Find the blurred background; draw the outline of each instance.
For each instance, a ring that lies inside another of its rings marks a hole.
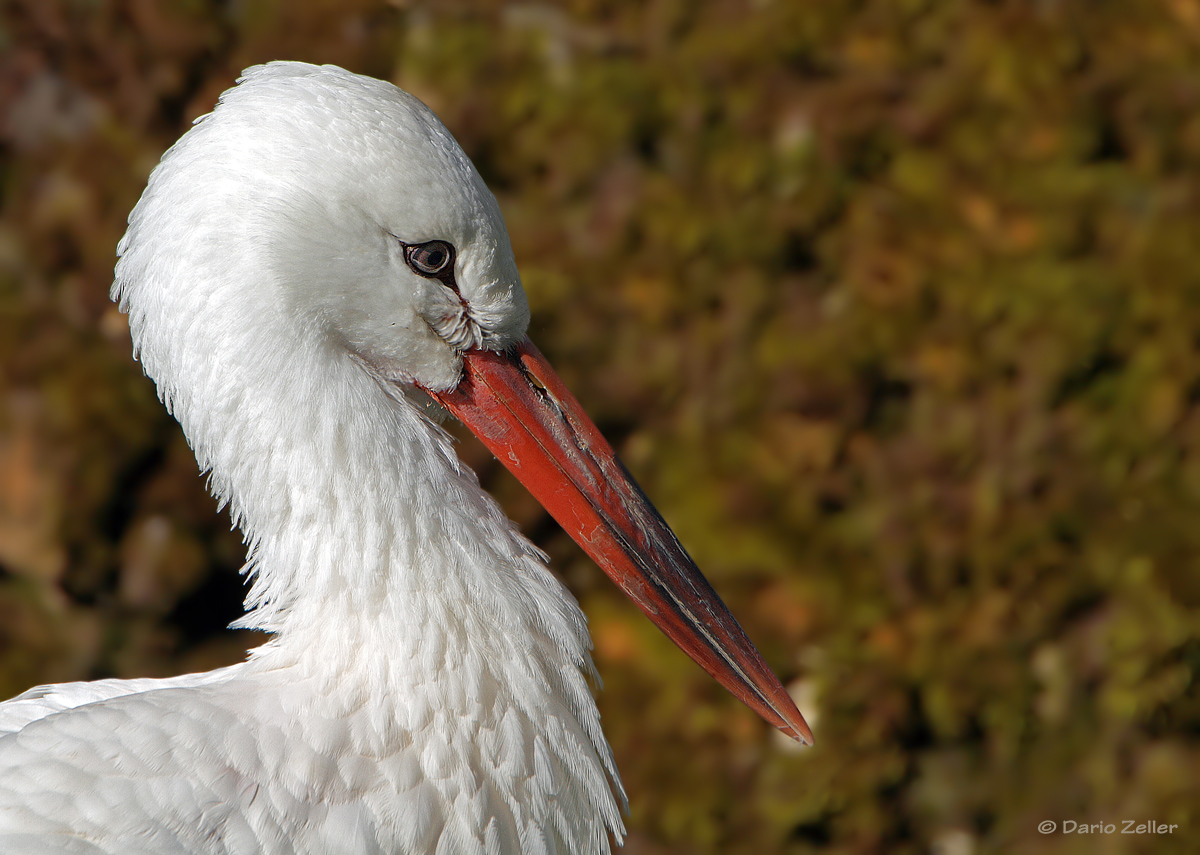
[[[461,452],[563,576],[588,613],[605,684],[600,708],[631,798],[629,853],[1192,853],[1200,848],[1200,2],[1196,0],[990,2],[733,0],[371,2],[367,0],[2,0],[0,51],[0,698],[42,682],[182,673],[236,662],[263,637],[223,628],[240,613],[242,542],[206,493],[187,444],[131,356],[126,322],[106,298],[123,223],[159,156],[249,65],[277,58],[327,62],[396,82],[435,108],[498,195],[533,309],[531,334],[595,418],[808,714],[819,745],[797,751],[731,698],[651,627],[478,444],[463,438]],[[1117,823],[1127,819],[1179,824],[1172,835],[1039,834],[1042,820]]]

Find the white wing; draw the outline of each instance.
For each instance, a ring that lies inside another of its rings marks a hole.
[[[379,709],[369,704],[351,709],[342,704],[329,716],[312,681],[283,668],[243,679],[242,665],[219,672],[161,680],[111,681],[41,687],[0,706],[7,733],[0,735],[0,854],[5,855],[383,855],[387,853],[607,853],[604,823],[570,780],[573,774],[587,773],[593,787],[605,786],[603,768],[573,769],[570,760],[585,738],[572,717],[559,713],[534,723],[504,697],[492,716],[433,712],[419,731],[396,730],[394,709],[381,721]]]
[[[0,852],[16,855],[50,853],[78,855],[203,852],[217,854],[274,851],[258,845],[244,819],[245,809],[252,798],[253,784],[230,763],[228,740],[245,728],[211,693],[196,689],[225,681],[234,669],[161,680],[109,680],[38,687],[0,706]]]
[[[62,711],[116,698],[166,688],[206,685],[228,679],[230,668],[163,679],[111,679],[88,682],[77,682],[37,686],[7,701],[0,703],[0,736],[17,732],[32,722]]]

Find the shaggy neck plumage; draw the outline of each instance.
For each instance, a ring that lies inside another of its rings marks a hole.
[[[186,385],[160,381],[203,466],[211,472],[211,488],[246,534],[253,585],[246,604],[252,609],[240,624],[285,634],[290,627],[327,621],[329,608],[340,603],[366,621],[398,628],[426,608],[442,608],[457,614],[480,613],[518,623],[505,629],[530,631],[552,617],[558,623],[578,612],[544,571],[538,553],[520,536],[455,455],[449,437],[407,400],[396,386],[378,378],[341,347],[301,328],[264,332],[260,316],[239,340],[292,341],[287,349],[264,350],[248,360],[214,360],[207,374],[190,376]],[[569,636],[586,637],[581,623],[571,619],[557,629]]]
[[[250,667],[271,672],[290,667],[315,691],[307,709],[329,719],[366,705],[377,708],[379,722],[394,722],[396,745],[407,744],[414,733],[437,731],[461,752],[475,751],[480,735],[522,720],[500,744],[518,756],[543,757],[536,787],[549,787],[566,815],[590,818],[578,851],[607,851],[602,835],[623,833],[618,806],[625,800],[587,681],[592,668],[584,618],[565,590],[546,570],[541,554],[522,538],[455,455],[448,436],[397,391],[333,345],[295,340],[293,348],[267,352],[243,372],[227,375],[219,361],[184,385],[158,380],[213,483],[247,535],[254,582],[245,625],[273,630],[276,638],[258,651]],[[165,351],[142,342],[142,357],[153,377]]]

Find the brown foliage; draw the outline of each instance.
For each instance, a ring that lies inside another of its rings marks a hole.
[[[129,355],[128,330],[105,296],[123,222],[157,157],[246,65],[280,57],[332,63],[392,80],[430,103],[458,137],[501,199],[534,313],[531,329],[814,720],[818,748],[795,754],[651,629],[477,445],[462,452],[560,568],[589,613],[606,686],[601,709],[632,799],[630,852],[1094,852],[1193,851],[1200,770],[1200,8],[1194,0],[1134,3],[762,2],[381,3],[10,0],[2,8],[0,72],[0,696],[46,681],[172,673],[235,661],[252,639],[220,629],[238,613],[240,543],[206,495],[184,441]],[[1128,818],[1181,824],[1172,836],[1039,834],[1039,821],[1117,822]]]

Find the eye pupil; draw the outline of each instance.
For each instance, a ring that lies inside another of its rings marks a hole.
[[[449,246],[441,241],[433,241],[429,243],[407,247],[407,256],[410,266],[421,275],[434,276],[440,273],[445,269],[451,258],[452,252]]]

